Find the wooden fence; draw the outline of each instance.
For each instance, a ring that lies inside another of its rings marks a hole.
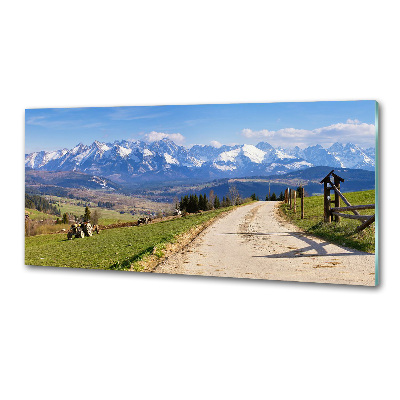
[[[289,209],[293,209],[294,212],[296,212],[296,206],[297,190],[296,190],[288,188],[285,191],[285,195],[284,200],[288,205]],[[301,219],[304,219],[304,188],[300,186],[300,199],[301,215]]]
[[[375,209],[375,204],[359,205],[352,206],[346,198],[340,191],[340,183],[345,181],[344,179],[335,174],[333,169],[320,183],[324,183],[324,222],[332,222],[332,220],[339,222],[341,218],[357,219],[363,222],[356,228],[356,232],[359,232],[375,222],[375,214],[371,215],[361,215],[357,210]],[[347,207],[340,207],[340,200],[343,200]],[[332,190],[334,194],[334,200],[331,200],[330,194]],[[344,211],[349,211],[353,214],[345,214]],[[334,203],[334,207],[330,208],[332,203]]]

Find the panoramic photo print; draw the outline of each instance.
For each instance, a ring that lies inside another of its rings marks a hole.
[[[98,269],[156,273],[373,286],[378,283],[377,245],[376,168],[378,113],[377,101],[362,101],[190,105],[25,109],[25,265]]]

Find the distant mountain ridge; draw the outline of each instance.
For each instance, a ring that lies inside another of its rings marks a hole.
[[[158,193],[162,193],[163,197],[171,202],[175,198],[187,194],[205,194],[208,196],[211,189],[221,198],[228,195],[229,197],[229,189],[233,184],[243,198],[249,197],[254,193],[263,200],[269,191],[278,195],[288,187],[295,188],[301,185],[305,188],[307,195],[323,194],[323,184],[320,183],[321,179],[329,173],[333,168],[319,165],[319,167],[311,167],[306,169],[293,171],[283,174],[273,175],[266,177],[226,178],[218,179],[211,182],[196,184],[192,182],[175,187],[166,183],[162,186],[156,188],[145,185],[141,187],[140,192],[145,194],[154,196]],[[345,193],[348,192],[370,190],[375,189],[375,172],[358,169],[336,168],[334,172],[345,180],[341,185],[341,192]]]
[[[27,169],[25,175],[25,182],[26,186],[31,187],[46,185],[50,185],[56,187],[73,188],[100,189],[112,191],[115,190],[120,190],[120,186],[107,179],[97,176],[75,171],[51,171]]]
[[[25,166],[33,170],[56,171],[75,171],[104,177],[116,182],[125,183],[144,180],[185,179],[214,179],[228,177],[241,177],[259,175],[270,176],[317,166],[329,166],[335,168],[346,168],[361,169],[373,171],[375,167],[375,148],[364,149],[350,143],[344,144],[336,143],[325,150],[320,144],[302,149],[296,147],[292,149],[275,148],[266,142],[261,142],[256,145],[243,144],[230,146],[224,145],[218,148],[208,145],[195,145],[189,149],[175,143],[169,139],[165,138],[151,143],[140,141],[129,141],[123,140],[112,143],[94,142],[90,145],[79,144],[70,150],[65,149],[49,152],[43,151],[25,154]]]

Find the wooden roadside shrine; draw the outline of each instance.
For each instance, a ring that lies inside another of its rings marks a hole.
[[[357,210],[370,209],[375,209],[375,204],[361,205],[352,206],[346,198],[340,191],[340,182],[344,183],[344,179],[334,173],[334,169],[319,182],[324,184],[324,222],[333,222],[331,221],[339,222],[341,217],[343,218],[356,219],[362,221],[362,224],[356,228],[356,232],[360,232],[375,221],[375,215],[360,215]],[[346,205],[346,207],[340,207],[340,200],[341,198]],[[342,211],[350,211],[354,214],[343,214]],[[332,190],[334,193],[334,200],[332,200],[330,194]],[[334,207],[330,207],[332,203],[334,203]]]

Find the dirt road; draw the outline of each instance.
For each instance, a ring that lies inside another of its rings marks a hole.
[[[328,242],[303,233],[295,226],[285,221],[278,215],[277,202],[257,202],[237,209],[217,221],[205,230],[179,253],[174,254],[158,265],[154,272],[159,273],[229,277],[275,280],[345,284],[373,286],[375,281],[375,256],[370,254],[335,245]]]

